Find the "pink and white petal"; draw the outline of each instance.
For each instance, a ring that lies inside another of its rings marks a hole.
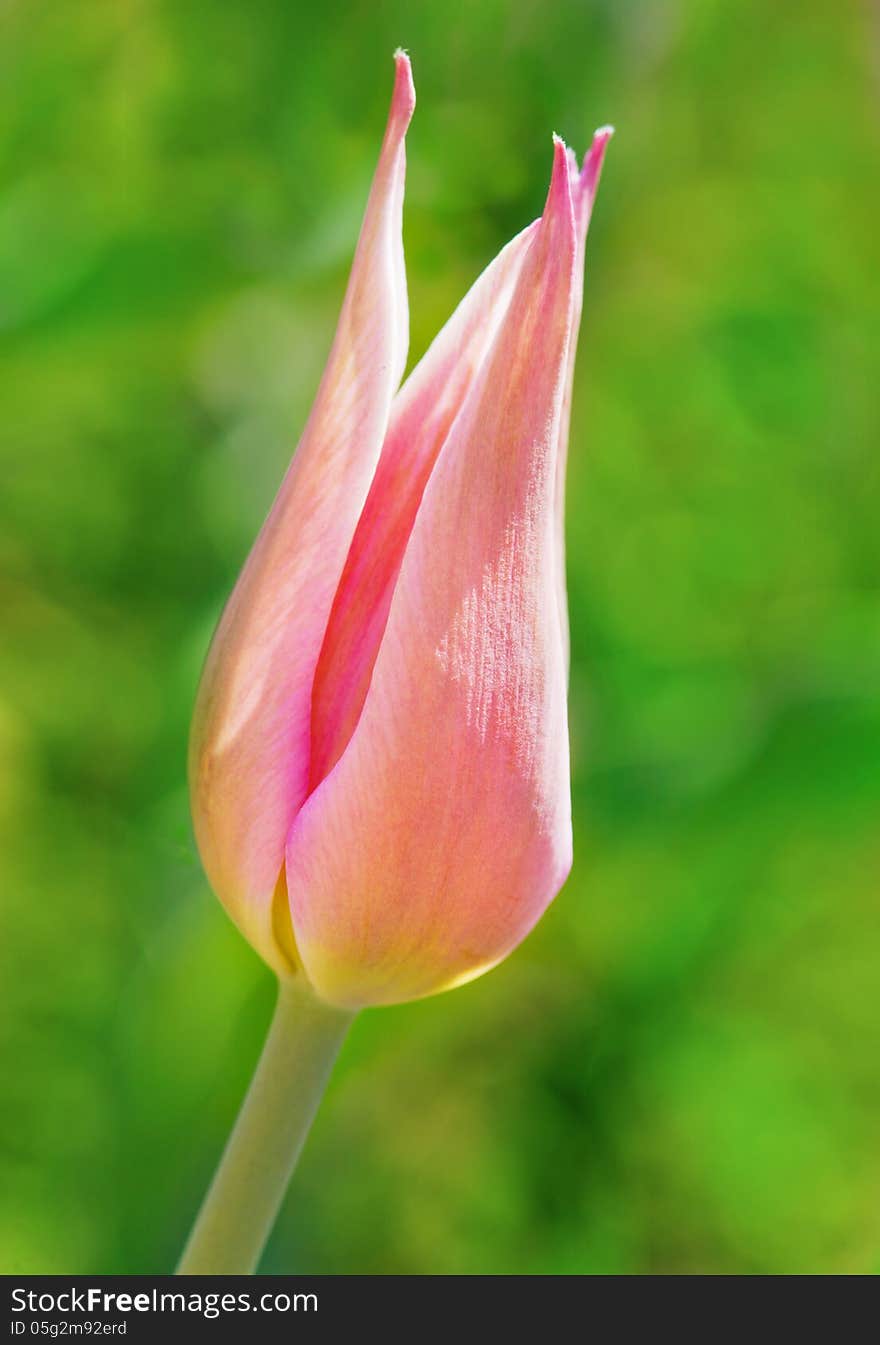
[[[220,620],[204,670],[195,713],[190,752],[191,791],[196,838],[209,879],[226,908],[264,958],[280,973],[289,972],[293,949],[286,909],[273,930],[273,900],[283,865],[285,838],[308,789],[311,687],[333,599],[380,454],[394,393],[405,366],[408,336],[401,225],[405,170],[404,137],[416,102],[408,57],[398,52],[391,109],[337,330],[316,400],[290,468]]]
[[[594,133],[590,149],[585,157],[579,176],[579,199],[575,198],[575,209],[582,242],[585,237],[589,221],[589,214],[593,205],[598,187],[608,143],[614,134],[614,126],[606,125],[597,129]]]
[[[565,667],[556,608],[555,467],[573,308],[576,236],[565,148],[557,141],[548,203],[520,269],[513,298],[428,482],[403,561],[361,719],[345,752],[293,822],[287,848],[287,880],[294,930],[306,973],[320,995],[332,1002],[352,1006],[417,998],[471,979],[502,959],[527,933],[566,878],[571,859]]]
[[[474,381],[511,300],[521,266],[538,225],[536,221],[512,240],[483,272],[405,382],[394,402],[382,455],[356,531],[333,606],[316,673],[312,701],[312,735],[310,789],[314,789],[336,763],[350,740],[364,703],[404,553],[429,478],[444,441]]]

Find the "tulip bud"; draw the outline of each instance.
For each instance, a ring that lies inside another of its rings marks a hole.
[[[572,859],[567,715],[567,626],[563,542],[564,469],[587,224],[610,130],[598,131],[582,169],[558,139],[546,209],[488,267],[398,392],[407,352],[408,315],[401,235],[406,131],[415,103],[409,60],[398,52],[390,116],[337,330],[320,388],[294,459],[218,625],[200,684],[191,739],[191,795],[197,841],[211,884],[237,924],[279,976],[301,976],[329,1003],[352,1008],[424,996],[468,981],[502,960],[528,932],[565,881]]]

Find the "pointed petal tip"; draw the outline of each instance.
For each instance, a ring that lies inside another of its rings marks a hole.
[[[599,128],[594,132],[590,148],[585,156],[581,171],[582,178],[589,177],[594,166],[600,167],[608,145],[615,132],[615,127],[607,125]]]
[[[554,155],[553,171],[555,173],[559,165],[563,163],[566,167],[573,162],[576,164],[576,157],[573,150],[569,148],[561,136],[554,132],[552,136]]]
[[[564,209],[568,213],[572,213],[572,161],[574,156],[560,136],[554,133],[553,138],[554,153],[551,177],[544,214],[549,215],[560,209]]]
[[[545,248],[561,263],[564,256],[574,258],[576,245],[575,189],[577,178],[572,176],[569,151],[560,136],[554,134],[553,139],[554,154],[550,183],[534,244],[541,250]],[[540,244],[537,239],[544,239]]]
[[[400,47],[394,52],[395,72],[395,83],[392,97],[391,116],[392,120],[402,122],[405,130],[408,125],[416,105],[416,97],[411,62],[408,53]]]
[[[581,170],[579,184],[588,206],[591,205],[597,189],[607,145],[614,134],[615,127],[606,124],[594,132],[591,146],[585,157]]]

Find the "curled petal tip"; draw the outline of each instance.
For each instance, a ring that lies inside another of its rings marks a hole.
[[[581,175],[586,176],[591,163],[597,161],[600,166],[609,142],[615,132],[615,128],[608,124],[597,129],[594,133],[591,146],[585,158]]]
[[[395,82],[392,100],[391,114],[392,120],[402,122],[404,130],[408,125],[415,107],[416,99],[411,63],[408,55],[401,47],[394,52],[395,70]]]
[[[590,149],[585,157],[580,176],[581,188],[591,203],[596,191],[606,150],[608,144],[614,133],[614,127],[606,124],[595,131]]]

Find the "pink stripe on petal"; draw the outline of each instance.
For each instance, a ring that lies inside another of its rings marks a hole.
[[[511,302],[437,460],[411,530],[361,718],[344,753],[292,823],[287,850],[287,881],[297,945],[311,983],[329,1001],[349,1005],[392,1002],[429,994],[471,978],[503,958],[527,933],[565,879],[571,860],[565,665],[556,606],[555,476],[574,300],[577,241],[565,147],[557,141],[550,192],[540,226],[530,238]]]
[[[405,167],[404,139],[416,98],[408,57],[398,52],[391,109],[336,334],[317,396],[293,461],[222,616],[207,659],[196,706],[190,750],[191,791],[196,838],[212,886],[242,930],[266,960],[280,973],[290,970],[290,943],[273,927],[273,897],[283,864],[285,838],[308,789],[312,682],[334,596],[379,457],[393,397],[407,358],[408,324],[401,230]]]

